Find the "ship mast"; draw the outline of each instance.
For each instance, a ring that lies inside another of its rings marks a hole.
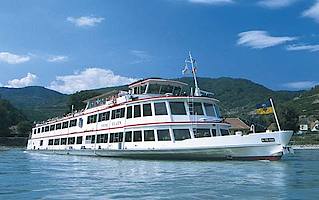
[[[189,52],[189,58],[185,60],[186,65],[186,67],[189,62],[191,65],[191,70],[193,75],[195,88],[194,95],[195,96],[201,96],[201,92],[199,88],[196,74],[197,73],[196,62],[194,58],[193,60],[193,58],[190,51]]]

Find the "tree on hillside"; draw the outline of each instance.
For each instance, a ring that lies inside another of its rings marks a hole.
[[[80,110],[84,108],[85,108],[86,104],[83,101],[93,97],[96,96],[100,95],[101,93],[96,92],[92,91],[80,91],[82,92],[77,92],[69,96],[68,103],[67,102],[68,108],[68,112],[72,111],[71,110],[72,105],[74,105],[74,109],[76,110]]]
[[[294,109],[291,107],[280,107],[278,111],[278,116],[280,121],[281,127],[284,130],[291,130],[296,131],[298,130],[298,126],[299,116],[295,109]]]

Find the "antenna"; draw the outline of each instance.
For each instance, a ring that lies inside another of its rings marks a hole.
[[[185,60],[186,66],[187,68],[189,62],[191,65],[191,70],[193,75],[195,87],[194,96],[201,96],[201,92],[198,86],[198,84],[196,75],[197,71],[195,58],[194,60],[193,58],[190,51],[189,52],[189,58]]]

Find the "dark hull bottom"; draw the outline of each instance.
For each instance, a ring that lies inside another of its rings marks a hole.
[[[267,156],[239,156],[221,155],[195,154],[189,154],[185,153],[173,154],[159,154],[153,153],[155,154],[127,153],[122,153],[120,154],[116,151],[105,153],[99,151],[83,150],[78,151],[76,150],[66,151],[60,150],[56,151],[44,150],[34,150],[36,151],[31,150],[31,152],[35,152],[49,154],[69,155],[86,156],[96,156],[101,157],[118,158],[131,159],[154,160],[198,160],[203,161],[226,160],[238,160],[247,161],[262,160],[266,160],[273,161],[280,160],[282,156],[282,152],[275,155]]]

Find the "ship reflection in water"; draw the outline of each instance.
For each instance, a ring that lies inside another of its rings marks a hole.
[[[0,151],[0,170],[0,199],[45,199],[161,199],[165,198],[172,199],[189,199],[193,198],[204,199],[305,199],[317,199],[319,188],[319,172],[317,168],[319,164],[319,151],[313,150],[301,150],[281,161],[253,161],[249,162],[231,161],[214,162],[186,161],[168,161],[113,159],[94,157],[86,157],[55,155],[39,155],[35,153],[26,153],[21,150]]]

